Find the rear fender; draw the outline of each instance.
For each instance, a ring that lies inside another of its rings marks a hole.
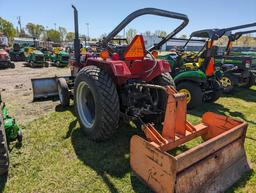
[[[131,73],[130,70],[127,65],[124,61],[116,60],[118,61],[107,61],[96,59],[88,59],[86,62],[85,66],[92,65],[98,66],[99,68],[103,69],[109,73],[112,77],[115,82],[120,85],[124,83],[125,81],[131,77]]]
[[[163,73],[170,73],[171,71],[171,67],[169,63],[165,60],[157,60],[157,62],[156,66],[152,71],[152,73],[151,73],[146,77],[146,81],[151,81],[155,78],[159,76]]]

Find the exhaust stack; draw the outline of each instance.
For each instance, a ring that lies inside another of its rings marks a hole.
[[[78,65],[80,65],[80,44],[79,33],[78,18],[78,12],[75,6],[73,4],[72,7],[74,10],[74,23],[75,35],[74,44],[74,48],[76,63]]]

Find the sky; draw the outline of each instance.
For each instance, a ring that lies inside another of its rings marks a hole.
[[[138,9],[149,7],[164,9],[170,11],[186,14],[190,21],[187,27],[180,32],[178,36],[184,34],[188,35],[194,31],[209,28],[218,28],[229,27],[249,23],[256,22],[256,0],[169,0],[127,0],[123,1],[119,0],[110,0],[106,1],[100,0],[36,0],[0,0],[0,16],[8,20],[13,23],[15,27],[18,25],[17,18],[19,16],[21,17],[21,21],[23,28],[29,22],[40,24],[50,29],[54,29],[55,25],[64,27],[69,31],[74,31],[73,22],[73,11],[70,4],[74,4],[77,8],[79,12],[79,25],[80,35],[85,34],[87,35],[87,28],[86,23],[89,23],[89,33],[90,37],[98,37],[102,34],[107,34],[129,14]],[[129,24],[126,29],[135,28],[139,32],[162,30],[169,32],[171,32],[180,22],[170,19],[166,19],[153,16],[144,16]]]

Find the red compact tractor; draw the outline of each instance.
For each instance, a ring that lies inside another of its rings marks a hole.
[[[208,112],[203,115],[202,123],[194,126],[186,120],[186,95],[182,93],[177,93],[170,72],[170,66],[166,60],[157,59],[153,50],[158,50],[167,41],[174,36],[188,24],[188,19],[186,15],[153,8],[148,8],[137,10],[124,19],[110,34],[99,43],[95,52],[86,54],[84,61],[80,61],[80,45],[78,33],[78,14],[76,9],[73,5],[75,17],[75,57],[76,61],[72,63],[71,77],[33,79],[34,98],[53,96],[58,94],[63,107],[69,105],[70,98],[74,98],[74,105],[81,129],[87,137],[95,141],[102,141],[110,138],[118,128],[121,117],[132,125],[144,131],[146,140],[136,135],[131,138],[130,149],[130,162],[132,170],[149,186],[157,193],[174,193],[222,192],[240,178],[243,173],[249,169],[243,145],[247,126],[245,122],[235,120],[229,117]],[[182,22],[176,29],[147,51],[144,46],[144,41],[142,35],[137,35],[129,45],[111,43],[117,34],[134,19],[145,14],[161,16],[181,20]],[[199,136],[203,138],[203,143],[178,155],[168,154],[169,151]],[[162,128],[155,129],[154,123],[162,123]]]
[[[0,69],[11,68],[15,68],[15,64],[12,62],[11,61],[9,55],[9,54],[5,49],[1,49],[0,47]]]

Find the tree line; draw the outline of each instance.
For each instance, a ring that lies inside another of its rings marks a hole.
[[[25,29],[23,28],[19,30],[15,29],[14,25],[10,22],[0,17],[0,32],[4,33],[11,41],[14,37],[31,37],[39,39],[43,41],[47,41],[47,40],[55,42],[72,41],[74,40],[74,32],[67,32],[66,28],[64,27],[60,27],[57,29],[46,29],[43,25],[31,23],[31,22],[26,24]]]
[[[26,24],[25,29],[23,28],[19,30],[15,29],[14,25],[10,22],[0,17],[0,32],[4,33],[11,41],[14,37],[34,37],[43,41],[52,41],[58,43],[58,42],[69,41],[73,41],[75,36],[74,32],[67,32],[66,28],[61,26],[56,29],[46,29],[43,25],[37,24],[32,23],[30,22]],[[250,34],[242,36],[239,40],[237,40],[234,44],[234,45],[239,46],[255,46],[256,44],[256,38],[251,36],[251,34]],[[167,32],[159,30],[154,31],[156,32],[147,31],[141,34],[146,36],[155,35],[159,37],[163,37],[167,35]],[[126,31],[125,36],[129,43],[133,38],[137,33],[138,33],[136,29],[131,28]],[[224,36],[218,40],[217,43],[219,46],[227,44],[228,38]],[[88,40],[90,38],[83,35],[82,34],[81,38],[85,40],[86,39]],[[104,38],[107,34],[101,34],[100,39]],[[187,36],[185,35],[181,35],[180,38],[187,38]],[[118,37],[123,37],[120,35],[118,35]],[[98,40],[95,38],[91,40]]]

